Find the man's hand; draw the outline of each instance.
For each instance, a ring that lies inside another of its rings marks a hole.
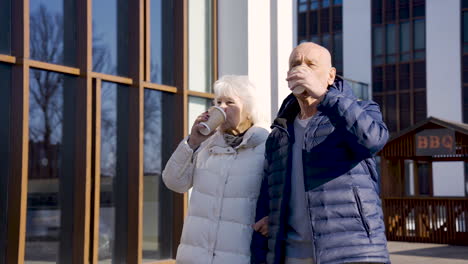
[[[268,216],[265,217],[261,219],[252,226],[255,231],[259,232],[264,236],[268,236]]]
[[[287,79],[289,88],[293,91],[296,87],[300,86],[304,87],[307,93],[314,99],[318,99],[324,95],[327,91],[328,84],[326,80],[322,80],[319,78],[320,74],[318,74],[312,69],[308,67],[303,65],[299,65],[291,69],[288,73]]]

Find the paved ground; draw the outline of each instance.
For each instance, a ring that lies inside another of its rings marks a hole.
[[[442,244],[425,244],[419,243],[397,242],[389,241],[388,244],[392,264],[468,264],[468,247],[444,245]]]

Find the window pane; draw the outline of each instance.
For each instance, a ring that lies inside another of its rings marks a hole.
[[[163,100],[164,93],[158,91],[146,89],[144,95],[144,173],[143,216],[143,262],[151,262],[163,259],[167,259],[172,257],[172,232],[173,220],[170,213],[173,209],[173,205],[172,192],[168,190],[162,180],[162,165],[163,137],[163,127],[169,126],[170,122],[165,121],[162,113],[163,103],[171,103],[170,100]]]
[[[173,63],[174,59],[174,18],[172,10],[173,10],[173,0],[150,0],[151,24],[150,26],[151,30],[151,82],[168,85],[174,85],[174,67]]]
[[[374,27],[373,32],[373,44],[374,56],[384,55],[383,54],[383,27]]]
[[[212,100],[210,99],[189,96],[189,103],[188,112],[189,110],[188,116],[189,114],[188,123],[189,121],[188,126],[189,131],[186,131],[189,133],[196,118],[202,113],[208,110],[208,108],[212,106],[213,104]]]
[[[318,36],[312,36],[310,40],[312,42],[320,45],[321,44],[320,37]]]
[[[127,241],[128,201],[128,171],[127,152],[128,132],[126,124],[128,124],[128,93],[129,87],[106,82],[102,82],[101,99],[101,141],[100,174],[100,190],[99,235],[98,251],[99,263],[109,263],[112,259],[112,263],[123,263],[126,258]]]
[[[420,88],[426,88],[426,66],[425,62],[417,62],[413,64],[414,77],[413,75],[414,83],[414,87],[415,89]]]
[[[381,24],[382,22],[382,0],[373,0],[372,3],[372,23],[375,24]]]
[[[4,1],[0,1],[0,32],[4,32],[0,35],[0,54],[10,54],[11,52],[11,0],[6,0]]]
[[[381,67],[374,67],[373,70],[373,92],[382,92],[383,90],[383,68]]]
[[[399,111],[400,117],[400,130],[407,128],[411,125],[410,115],[410,97],[409,93],[403,93],[399,95],[399,101],[400,113]]]
[[[421,49],[425,49],[425,21],[423,20],[415,20],[414,23],[414,49],[416,50]]]
[[[342,7],[340,6],[338,7],[334,7],[333,10],[333,30],[336,31],[341,31],[343,26],[343,22]]]
[[[418,178],[419,190],[419,195],[423,195],[428,196],[430,195],[431,184],[430,180],[431,174],[429,163],[422,163],[418,162],[417,165]]]
[[[93,71],[109,74],[124,76],[128,76],[128,55],[127,50],[128,46],[128,18],[126,1],[110,0],[93,0],[93,4],[92,8],[93,12]]]
[[[315,10],[319,9],[319,1],[317,0],[311,0],[310,8],[311,10]]]
[[[309,34],[312,35],[318,34],[318,11],[311,11],[309,14]],[[304,20],[304,24],[305,26],[305,22]]]
[[[324,34],[322,37],[322,46],[328,49],[329,50],[331,50],[331,42],[330,35],[328,34]]]
[[[342,39],[342,35],[341,33],[337,33],[334,35],[333,52],[332,56],[333,58],[334,66],[337,70],[337,72],[341,73],[343,70],[343,52],[342,47],[343,43]]]
[[[414,164],[413,160],[404,160],[405,172],[405,194],[408,196],[413,196],[414,194]]]
[[[395,65],[390,65],[385,67],[385,76],[386,80],[385,85],[385,91],[395,91],[396,89],[396,69]]]
[[[425,0],[413,0],[413,17],[425,16]]]
[[[298,36],[306,37],[306,13],[299,13],[298,16]]]
[[[400,0],[399,3],[399,18],[402,19],[408,19],[409,17],[409,0]]]
[[[3,124],[0,127],[0,264],[5,264],[7,260],[3,259],[6,255],[7,231],[7,218],[8,184],[9,159],[10,155],[9,151],[10,131],[10,102],[11,80],[11,65],[0,63],[0,80],[2,80],[2,84],[0,87],[0,124]]]
[[[335,0],[333,1],[334,5],[341,5],[343,2],[343,0]]]
[[[212,0],[195,0],[189,1],[189,64],[189,88],[192,90],[211,93],[212,91],[213,68],[212,61],[213,48],[212,27],[212,5],[211,7]]]
[[[387,95],[386,98],[386,107],[385,105],[386,113],[386,117],[385,122],[387,125],[390,132],[395,132],[397,129],[397,121],[396,100],[396,96],[394,95]]]
[[[387,30],[386,49],[387,55],[394,54],[396,53],[396,25],[394,24],[388,24],[387,26]]]
[[[400,24],[400,53],[409,52],[410,50],[410,24],[409,22],[405,22]]]
[[[329,25],[330,21],[329,9],[322,9],[320,12],[320,28],[322,33],[329,32]]]
[[[421,92],[415,92],[414,95],[414,108],[415,112],[414,119],[415,123],[426,119],[426,93],[425,91]]]
[[[76,37],[75,33],[74,12],[73,1],[55,0],[30,0],[30,57],[35,60],[51,63],[68,65],[73,66],[76,64],[73,54],[75,50]],[[63,17],[67,17],[66,21]]]
[[[71,176],[71,171],[64,171],[63,167],[65,162],[64,155],[68,146],[63,143],[64,99],[64,84],[66,80],[65,75],[37,70],[30,70],[29,141],[28,192],[26,230],[25,263],[55,263],[59,261],[59,249],[63,248],[62,242],[66,239],[71,240],[71,237],[60,237],[66,234],[62,220],[66,215],[64,214],[65,206],[63,198],[66,194],[62,189],[67,173]]]
[[[468,0],[462,0],[462,8],[468,8]]]
[[[410,88],[410,68],[409,64],[400,64],[399,67],[399,90],[402,91],[409,90]]]
[[[322,0],[322,8],[329,7],[330,3],[330,0]]]
[[[385,2],[386,6],[385,9],[385,13],[386,17],[385,18],[387,23],[390,22],[395,21],[396,17],[396,0],[386,0]]]
[[[307,10],[307,4],[300,4],[299,7],[299,12],[306,12]]]

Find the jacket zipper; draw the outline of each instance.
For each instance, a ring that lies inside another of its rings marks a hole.
[[[363,212],[362,203],[359,194],[358,188],[355,185],[353,188],[353,191],[357,205],[359,214],[361,218],[361,220],[368,236],[369,240],[371,240],[370,236],[371,234],[371,232],[367,221],[364,216]]]
[[[217,244],[217,238],[219,230],[221,220],[222,206],[222,201],[221,202],[220,209],[218,218],[215,236],[215,240],[214,244],[213,251],[211,258],[211,263],[213,263],[214,262],[215,252]],[[229,175],[229,171],[234,163],[235,162],[230,162],[228,168],[226,168],[226,176],[224,182],[223,190],[222,193],[221,200],[223,200],[226,187]],[[235,150],[234,157],[234,161],[237,159],[238,152],[236,151]]]
[[[312,223],[312,218],[309,211],[310,211],[310,202],[307,196],[307,192],[305,192],[307,205],[307,215],[309,219],[309,225],[311,233],[312,245],[313,249],[312,249],[314,254],[313,257],[314,263],[316,264],[320,264],[320,262],[317,257],[316,245],[316,241],[314,229]]]

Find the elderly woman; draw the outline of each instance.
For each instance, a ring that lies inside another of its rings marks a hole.
[[[219,126],[217,130],[206,136],[198,132],[203,128],[200,123],[208,120],[209,116],[208,112],[201,114],[194,123],[190,136],[182,141],[169,160],[163,172],[163,180],[168,188],[179,193],[183,193],[193,187],[190,198],[188,215],[184,224],[181,241],[177,253],[177,264],[250,264],[250,243],[252,235],[257,198],[259,194],[263,171],[265,142],[269,132],[261,126],[260,113],[256,106],[255,88],[246,76],[224,76],[214,84],[215,99],[214,104],[222,108],[226,114],[226,121]]]

